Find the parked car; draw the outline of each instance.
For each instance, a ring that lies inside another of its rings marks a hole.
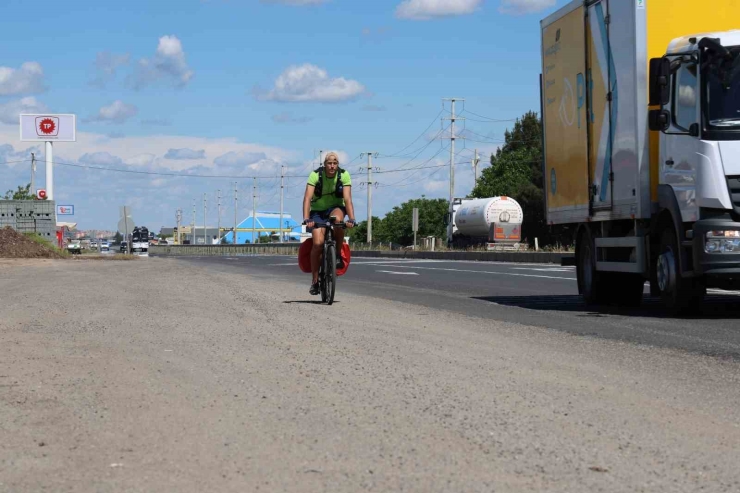
[[[122,253],[126,253],[127,251],[127,243],[126,241],[122,241],[120,245],[120,252]]]
[[[105,241],[101,241],[100,244],[100,251],[110,251],[110,246],[109,242]]]
[[[81,245],[81,241],[79,240],[70,240],[67,245],[67,251],[72,254],[81,254],[82,247]]]

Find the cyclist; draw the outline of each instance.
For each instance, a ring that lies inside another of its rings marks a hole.
[[[334,152],[328,152],[322,165],[309,175],[304,197],[303,208],[304,223],[307,227],[307,231],[312,233],[311,267],[312,273],[312,280],[310,290],[310,295],[317,295],[320,291],[318,279],[318,274],[323,248],[325,229],[320,227],[314,228],[315,224],[319,222],[326,222],[331,216],[335,216],[338,222],[342,222],[348,216],[346,224],[348,228],[352,228],[356,222],[354,218],[354,209],[351,196],[351,178],[349,172],[340,168],[338,155]],[[344,230],[340,228],[336,228],[333,232],[339,254],[344,242]],[[344,267],[343,258],[338,254],[337,266],[338,270]]]

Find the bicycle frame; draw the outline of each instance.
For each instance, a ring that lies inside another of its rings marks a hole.
[[[325,229],[321,262],[319,266],[319,281],[321,288],[322,301],[328,301],[328,304],[332,304],[334,296],[336,281],[336,256],[341,254],[337,252],[336,243],[334,236],[334,227],[344,228],[344,223],[336,223],[336,216],[331,216],[329,220],[322,224],[317,224],[316,227],[320,227]],[[335,256],[333,267],[328,265],[327,254],[328,248],[334,246]],[[331,287],[328,286],[327,271],[332,274]]]

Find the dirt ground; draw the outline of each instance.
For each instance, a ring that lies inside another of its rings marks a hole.
[[[339,292],[334,306],[317,305],[301,286],[244,270],[217,272],[172,259],[150,258],[135,262],[75,262],[55,260],[0,260],[0,492],[164,492],[243,491],[338,492],[651,492],[740,491],[740,370],[737,363],[679,352],[584,337]]]
[[[63,257],[53,250],[33,241],[24,235],[7,226],[0,229],[0,258],[61,258]]]

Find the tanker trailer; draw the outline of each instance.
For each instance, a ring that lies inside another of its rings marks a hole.
[[[510,197],[500,196],[495,197],[475,199],[459,198],[454,199],[450,207],[448,230],[448,246],[462,248],[475,245],[514,244],[521,241],[521,227],[523,220],[523,211],[519,203]]]

